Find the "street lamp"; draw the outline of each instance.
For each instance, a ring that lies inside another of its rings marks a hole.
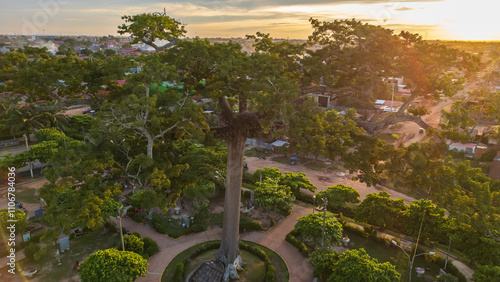
[[[30,171],[32,179],[34,177],[33,172],[33,165],[31,161],[29,163],[30,167]],[[24,136],[26,147],[27,150],[29,150],[27,135],[26,134],[22,135]]]
[[[322,236],[321,247],[324,248],[324,244],[325,230],[326,215],[327,205],[327,198],[322,198],[322,199],[324,202],[324,212],[323,225]]]
[[[315,201],[316,195],[313,195],[313,215],[315,211]]]
[[[411,259],[407,252],[400,246],[399,246],[397,242],[393,240],[391,240],[392,244],[396,245],[397,246],[406,254],[408,258],[409,272],[409,280],[407,281],[411,282],[412,269],[414,258],[418,256],[425,255],[435,255],[435,252],[431,252],[418,254],[413,256],[413,259]]]

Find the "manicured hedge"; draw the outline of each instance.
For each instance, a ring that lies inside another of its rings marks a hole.
[[[264,261],[266,268],[266,275],[265,282],[271,282],[275,280],[275,273],[274,266],[272,265],[270,260],[264,251],[262,250],[246,244],[242,242],[239,242],[239,245],[240,249],[247,251],[253,254],[263,261]]]
[[[184,273],[185,263],[187,262],[181,262],[176,265],[174,275],[174,282],[184,282]]]
[[[313,196],[308,194],[301,191],[298,191],[300,192],[294,194],[296,198],[296,200],[299,200],[307,203],[312,204],[314,203]]]
[[[261,222],[256,220],[251,220],[253,221],[247,220],[243,220],[243,218],[240,222],[239,227],[240,231],[247,230],[247,231],[252,230],[260,231],[263,230],[263,227]]]
[[[291,232],[286,235],[285,240],[286,241],[288,242],[298,249],[299,252],[306,258],[310,256],[310,253],[305,244],[294,236],[294,234],[296,234],[296,232],[294,228]]]

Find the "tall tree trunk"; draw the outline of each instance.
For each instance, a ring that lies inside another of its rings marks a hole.
[[[146,135],[147,141],[147,156],[153,159],[153,146],[154,140],[152,136],[148,133],[146,131],[145,137]]]
[[[240,213],[241,191],[242,176],[243,172],[242,168],[246,138],[246,134],[240,131],[236,131],[234,135],[226,139],[228,147],[227,175],[226,182],[224,208],[223,231],[221,245],[219,251],[219,255],[224,257],[227,263],[227,267],[231,271],[235,270],[233,264],[239,254],[239,227]]]

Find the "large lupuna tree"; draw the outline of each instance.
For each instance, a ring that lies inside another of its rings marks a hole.
[[[240,44],[231,43],[211,45],[208,41],[196,39],[192,41],[179,41],[176,46],[166,51],[164,59],[170,64],[175,65],[182,81],[187,88],[191,88],[214,102],[218,110],[219,124],[211,128],[217,138],[223,139],[228,145],[226,189],[225,194],[223,233],[219,256],[224,258],[228,266],[226,276],[237,277],[233,263],[238,258],[239,224],[239,212],[241,192],[243,155],[246,139],[255,133],[264,129],[268,131],[275,126],[275,121],[285,119],[292,109],[291,104],[287,103],[297,97],[299,91],[297,83],[285,75],[286,68],[281,58],[275,55],[267,53],[254,53],[249,56],[242,52]],[[238,102],[234,105],[230,105],[230,99]]]
[[[414,121],[424,128],[430,127],[417,115],[409,114],[405,112],[416,97],[431,94],[437,99],[441,93],[450,98],[461,88],[464,80],[448,73],[451,67],[477,69],[477,63],[475,58],[440,44],[436,44],[423,41],[421,36],[404,31],[399,34],[394,34],[392,30],[364,23],[354,20],[336,20],[332,22],[322,22],[311,17],[310,21],[314,30],[308,41],[323,47],[315,51],[310,51],[311,57],[307,57],[303,60],[304,68],[304,76],[302,82],[305,90],[312,91],[319,86],[306,87],[313,84],[325,86],[331,92],[338,95],[341,104],[361,108],[368,108],[376,98],[390,95],[392,86],[382,79],[395,76],[404,76],[406,87],[412,91],[411,95],[404,103],[396,114],[377,122],[358,121],[357,124],[365,129],[369,133],[375,133],[391,124],[404,121]]]

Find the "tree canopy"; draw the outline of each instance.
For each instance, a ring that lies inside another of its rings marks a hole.
[[[90,255],[79,267],[79,275],[82,281],[134,281],[139,277],[146,277],[148,265],[148,261],[136,253],[127,251],[119,251],[115,249],[107,249],[105,250],[100,250]]]

